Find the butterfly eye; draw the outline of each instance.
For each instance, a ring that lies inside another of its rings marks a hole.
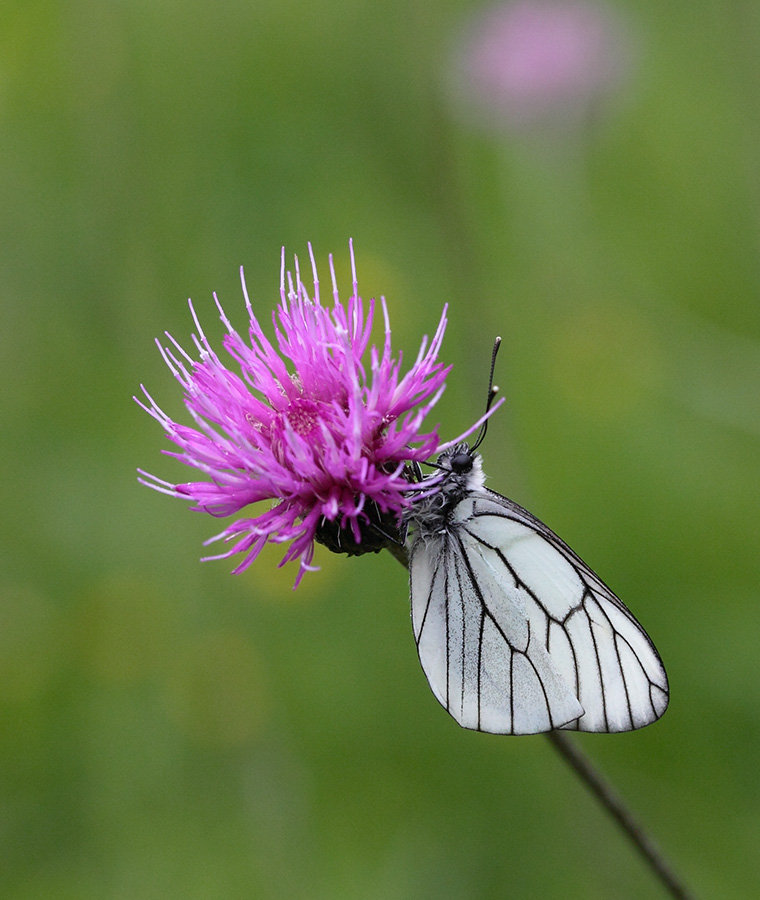
[[[464,474],[470,471],[473,465],[473,459],[470,453],[458,453],[450,459],[451,471],[457,474]]]

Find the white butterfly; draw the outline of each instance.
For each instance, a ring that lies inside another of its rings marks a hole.
[[[413,630],[422,667],[436,697],[462,727],[499,734],[532,734],[561,728],[604,733],[638,729],[660,718],[668,704],[669,690],[665,670],[653,643],[631,613],[588,566],[548,527],[516,503],[484,487],[481,458],[462,442],[442,453],[436,464],[443,476],[439,488],[416,500],[408,516],[408,547]]]

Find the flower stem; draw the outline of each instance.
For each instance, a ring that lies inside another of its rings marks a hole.
[[[677,900],[694,900],[694,895],[690,893],[665,859],[659,849],[620,798],[568,734],[560,731],[551,731],[546,734],[549,741],[620,826],[629,840],[641,854],[650,868],[671,896]]]
[[[396,559],[407,569],[409,568],[409,561],[408,552],[405,544],[401,543],[395,544],[396,543],[387,544],[387,548],[394,557]]]

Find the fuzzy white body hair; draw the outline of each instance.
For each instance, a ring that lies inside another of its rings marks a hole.
[[[455,506],[467,496],[484,490],[485,480],[481,457],[471,453],[467,444],[462,443],[448,449],[438,457],[437,465],[443,477],[437,492],[419,499],[405,517],[408,524],[412,526],[411,545],[417,540],[422,540],[429,552],[435,553],[434,544],[443,539],[452,523]],[[466,472],[460,472],[452,468],[452,461],[465,455],[470,457],[472,464]]]

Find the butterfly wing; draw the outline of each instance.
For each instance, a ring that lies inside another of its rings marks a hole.
[[[413,540],[410,561],[413,626],[420,660],[434,694],[462,726],[495,733],[528,734],[559,728],[607,732],[632,730],[653,722],[663,714],[668,702],[668,683],[662,663],[648,636],[625,606],[558,536],[523,508],[492,491],[473,492],[458,503],[448,529],[433,540]]]
[[[413,626],[420,660],[431,687],[440,702],[462,727],[495,733],[524,734],[545,731],[571,723],[584,713],[568,685],[558,674],[541,643],[535,639],[515,592],[510,596],[506,578],[495,572],[477,544],[465,534],[444,539],[437,549],[417,543],[413,548],[410,563]]]

